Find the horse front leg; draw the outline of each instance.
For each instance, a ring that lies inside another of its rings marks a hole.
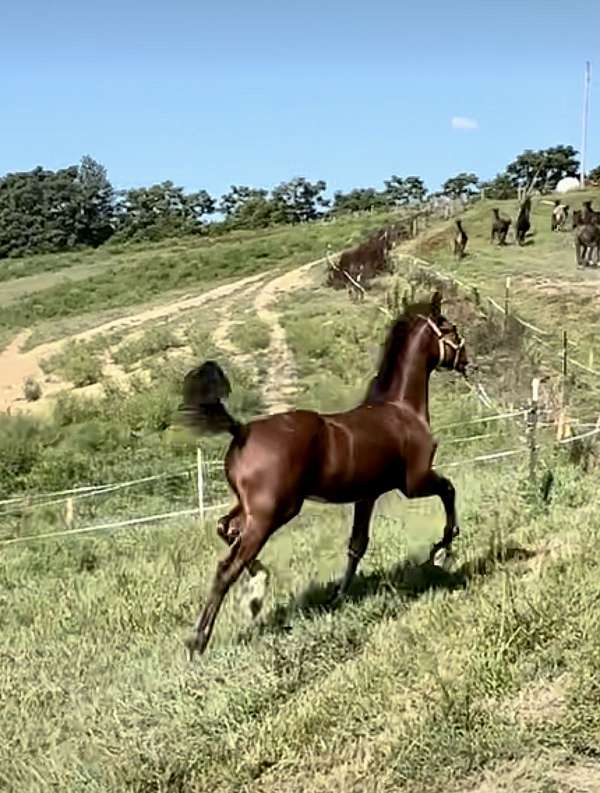
[[[347,565],[344,576],[333,601],[333,605],[339,604],[344,598],[354,577],[359,564],[367,549],[369,540],[369,526],[376,499],[371,500],[363,500],[355,503],[352,530],[349,542]]]
[[[409,499],[438,496],[442,502],[446,516],[446,522],[444,527],[442,539],[433,545],[429,557],[430,561],[434,561],[436,554],[444,548],[450,556],[452,542],[458,536],[460,531],[457,520],[455,501],[456,497],[455,489],[451,481],[432,470],[428,470],[425,474],[418,476],[407,476],[407,482],[405,494]]]

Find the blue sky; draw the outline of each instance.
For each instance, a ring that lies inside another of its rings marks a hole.
[[[131,187],[169,179],[190,189],[204,188],[218,196],[234,183],[268,187],[296,175],[326,179],[330,191],[358,186],[378,186],[393,173],[422,176],[430,190],[463,169],[491,178],[522,150],[564,143],[580,148],[584,61],[594,61],[600,42],[600,2],[437,0],[405,3],[400,0],[302,0],[222,0],[218,3],[186,0],[105,0],[100,4],[71,0],[2,0],[0,66],[0,174],[41,165],[52,169],[76,162],[87,152],[104,164],[115,187]],[[593,74],[588,159],[590,167],[600,164],[600,96],[596,102]],[[452,117],[473,119],[477,129],[452,128]]]

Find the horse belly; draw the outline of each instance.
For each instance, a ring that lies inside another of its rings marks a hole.
[[[383,463],[359,466],[353,470],[335,472],[323,470],[318,480],[314,482],[307,498],[314,501],[334,503],[351,503],[361,500],[376,498],[384,493],[401,486],[404,479],[403,467],[400,461],[391,461],[387,464]]]

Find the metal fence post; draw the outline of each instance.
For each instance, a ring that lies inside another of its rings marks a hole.
[[[197,476],[198,498],[198,508],[200,521],[204,520],[205,509],[204,502],[204,486],[203,465],[201,448],[198,445],[197,450]]]
[[[537,442],[538,407],[540,379],[535,377],[532,381],[532,394],[530,407],[527,419],[528,427],[529,449],[529,476],[531,485],[535,485],[536,481],[536,475],[538,451]]]

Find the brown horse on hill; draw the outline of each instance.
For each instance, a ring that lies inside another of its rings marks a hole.
[[[228,554],[219,562],[208,600],[198,617],[192,638],[188,642],[190,657],[206,648],[225,594],[246,567],[252,570],[255,560],[272,533],[298,515],[305,500],[355,504],[346,571],[335,600],[343,599],[369,543],[369,523],[378,496],[397,489],[409,498],[440,497],[447,515],[442,539],[431,548],[431,559],[441,548],[448,549],[459,532],[455,509],[455,489],[450,481],[431,469],[437,445],[431,434],[429,423],[428,391],[430,374],[437,368],[454,369],[466,376],[467,360],[464,342],[457,330],[441,313],[441,294],[436,291],[430,303],[410,306],[390,327],[378,370],[362,402],[352,410],[335,414],[322,414],[307,410],[285,412],[242,423],[230,415],[222,400],[229,396],[231,387],[221,368],[210,360],[187,374],[184,380],[181,419],[187,426],[201,432],[229,432],[233,437],[225,458],[225,474],[239,502],[218,524],[218,533],[229,546]]]
[[[455,230],[453,242],[453,249],[454,255],[457,260],[464,258],[466,246],[468,241],[468,236],[463,227],[461,219],[455,221],[456,230]]]
[[[516,223],[516,238],[519,246],[525,245],[525,240],[527,233],[530,229],[531,225],[530,219],[531,205],[531,199],[529,196],[525,198],[520,207]]]
[[[505,245],[508,233],[511,223],[510,219],[500,216],[498,208],[492,209],[493,219],[491,233],[491,243],[493,244],[494,240],[497,239],[499,245]]]

